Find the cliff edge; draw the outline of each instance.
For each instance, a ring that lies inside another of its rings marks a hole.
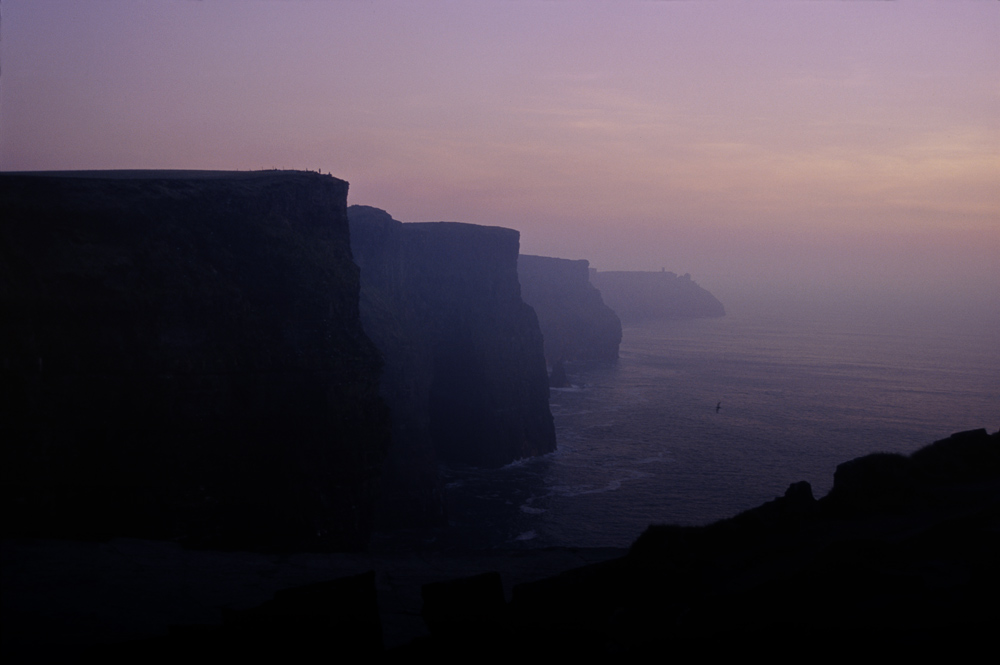
[[[603,302],[601,292],[590,283],[589,261],[583,260],[572,260],[521,254],[518,258],[518,272],[523,300],[536,311],[543,336],[546,360],[551,366],[560,361],[617,361],[622,334],[621,322],[615,312]]]
[[[346,210],[347,182],[309,172],[110,172],[0,174],[0,438],[3,442],[2,482],[6,533],[82,537],[121,535],[174,539],[218,547],[356,549],[367,543],[380,468],[388,441],[388,413],[378,394],[380,357],[360,325],[358,309],[359,276],[351,257]]]
[[[399,523],[439,523],[444,518],[436,467],[442,461],[497,468],[520,458],[544,454],[555,449],[555,431],[548,403],[548,388],[541,334],[535,312],[522,300],[517,274],[518,232],[510,229],[444,222],[403,224],[384,211],[366,206],[348,207],[353,253],[361,269],[361,317],[366,330],[387,360],[382,389],[393,413],[393,445],[387,461],[385,481],[387,509]]]

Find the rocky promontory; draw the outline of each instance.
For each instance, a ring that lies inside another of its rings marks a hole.
[[[685,660],[714,657],[741,658],[751,655],[797,657],[817,648],[842,657],[872,652],[895,656],[943,656],[973,658],[993,648],[1000,585],[1000,432],[989,434],[984,429],[957,433],[909,455],[877,453],[840,464],[831,493],[817,501],[807,482],[793,483],[781,498],[704,527],[650,526],[624,557],[565,572],[557,576],[515,586],[509,604],[495,593],[496,583],[482,575],[435,586],[433,597],[425,586],[424,613],[432,639],[411,645],[409,656],[458,654],[487,643],[490,652],[513,656],[527,650],[543,656],[671,656]]]
[[[555,449],[555,431],[548,403],[548,388],[541,333],[535,313],[522,299],[517,272],[519,233],[511,229],[456,223],[401,223],[377,207],[349,206],[353,254],[361,270],[361,316],[365,329],[386,358],[382,391],[393,413],[393,444],[386,464],[384,513],[389,523],[414,524],[439,522],[444,517],[436,466],[442,461],[496,468],[521,458],[547,453]]]
[[[193,658],[267,657],[301,661],[338,656],[408,659],[478,654],[515,658],[528,652],[544,656],[593,658],[598,654],[621,658],[669,655],[679,660],[756,655],[794,658],[818,649],[842,658],[874,653],[892,657],[933,655],[972,660],[994,648],[1000,588],[1000,433],[961,432],[909,455],[878,453],[840,464],[831,493],[817,500],[806,482],[793,483],[783,497],[707,526],[651,526],[628,551],[555,548],[510,552],[369,555],[335,554],[281,556],[187,551],[171,543],[125,540],[97,544],[27,539],[3,542],[4,656],[12,662],[69,662],[88,655],[94,662],[173,662]],[[118,574],[127,560],[128,575]]]
[[[535,309],[543,335],[546,360],[551,366],[560,361],[613,361],[617,359],[622,335],[620,320],[613,310],[604,303],[600,291],[590,283],[589,261],[583,260],[572,260],[521,254],[518,258],[518,272],[523,300]]]
[[[665,270],[659,272],[643,271],[601,271],[591,270],[590,280],[600,291],[606,303],[617,313],[623,324],[629,325],[651,321],[673,319],[719,317],[726,315],[724,307],[712,294],[694,282],[689,274],[681,276]]]
[[[382,360],[361,327],[358,311],[359,275],[351,256],[346,210],[347,182],[309,172],[108,171],[0,175],[0,429],[5,533],[78,537],[133,536],[176,539],[201,546],[302,549],[352,549],[367,543],[382,462],[389,438],[389,414],[377,391]]]

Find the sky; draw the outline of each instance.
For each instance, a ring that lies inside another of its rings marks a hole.
[[[635,2],[329,2],[318,0],[1,0],[0,5],[0,170],[135,169],[316,169],[350,181],[349,203],[381,207],[403,221],[457,221],[517,228],[523,253],[587,259],[599,270],[672,270],[730,298],[754,291],[802,298],[967,300],[1000,312],[1000,5],[994,1]]]

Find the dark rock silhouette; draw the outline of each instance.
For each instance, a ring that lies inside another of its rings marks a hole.
[[[633,271],[599,271],[591,270],[590,280],[600,291],[604,300],[618,315],[623,323],[628,325],[650,321],[670,319],[720,317],[725,315],[725,308],[713,295],[693,281],[688,273],[681,277],[670,271],[653,272]]]
[[[535,313],[521,298],[517,274],[518,231],[458,223],[401,223],[375,207],[349,206],[354,256],[361,269],[361,316],[366,330],[383,354],[386,366],[381,389],[393,413],[393,444],[386,463],[382,514],[387,524],[410,525],[442,523],[443,509],[436,466],[443,461],[495,468],[524,457],[547,453],[555,449],[555,431],[548,403],[548,388],[541,334]]]
[[[330,581],[315,583],[276,592],[272,599],[259,606],[242,611],[224,610],[222,626],[196,625],[171,626],[167,635],[95,647],[86,650],[82,661],[100,663],[175,663],[194,659],[200,662],[267,661],[285,661],[297,663],[327,663],[338,653],[366,659],[377,656],[383,652],[382,633],[377,603],[374,571]]]
[[[552,366],[558,361],[613,361],[617,359],[621,337],[621,323],[614,311],[603,302],[600,292],[590,282],[589,262],[585,260],[572,260],[521,254],[518,258],[518,272],[523,300],[535,309],[543,335],[546,360]]]
[[[422,587],[423,608],[422,615],[431,635],[448,643],[455,650],[465,650],[477,648],[482,645],[484,638],[488,640],[498,634],[506,623],[507,608],[500,573],[488,572],[465,578],[427,584]]]
[[[843,516],[851,516],[873,512],[889,512],[904,513],[925,507],[938,505],[949,500],[949,494],[940,488],[963,483],[989,482],[1000,476],[1000,446],[992,445],[985,429],[957,433],[919,450],[909,456],[887,453],[876,453],[838,465],[834,478],[834,487],[824,501],[827,510]]]
[[[345,655],[377,657],[385,630],[401,617],[375,604],[380,579],[385,602],[409,595],[405,613],[422,615],[429,630],[422,636],[399,642],[386,656],[402,659],[467,657],[470,653],[513,658],[525,653],[569,657],[670,655],[684,660],[714,655],[732,658],[761,654],[795,657],[819,649],[841,657],[873,653],[897,656],[979,657],[994,644],[1000,582],[1000,434],[978,430],[959,433],[907,456],[872,455],[841,465],[833,491],[816,501],[807,482],[793,483],[781,498],[705,527],[653,526],[643,533],[624,557],[590,556],[582,560],[599,561],[556,574],[524,577],[531,559],[552,557],[553,550],[447,557],[427,562],[424,556],[368,559],[379,572],[295,587],[250,610],[225,612],[222,625],[174,626],[168,635],[127,642],[105,635],[104,642],[119,642],[89,651],[95,662],[163,662],[262,655],[302,662]],[[56,631],[62,646],[60,662],[72,660],[78,626],[64,626],[60,605],[40,606],[34,596],[25,597],[22,577],[36,551],[52,553],[52,542],[4,542],[5,585],[19,583],[14,604],[3,594],[5,618],[19,629],[3,637],[10,654],[28,661],[26,634]],[[132,542],[120,546],[136,566],[142,550],[155,562],[172,559],[163,549]],[[270,577],[278,567],[303,571],[308,561],[281,563],[271,558],[256,575]],[[72,597],[74,585],[60,584],[41,597]],[[414,563],[425,565],[423,594],[415,594]],[[525,580],[513,585],[510,603],[504,600],[503,577]],[[28,585],[41,592],[39,581],[68,580],[63,570]],[[74,575],[94,576],[96,570],[82,562],[73,567]],[[885,502],[891,486],[903,487],[903,499]],[[565,550],[559,556],[576,562],[584,551]],[[450,582],[440,574],[444,569],[465,571]],[[477,565],[502,572],[473,575]],[[199,571],[187,561],[174,571]],[[316,572],[328,570],[328,564],[311,563]],[[211,603],[193,598],[200,611]],[[122,551],[112,558],[120,566]]]
[[[94,537],[121,535],[179,539],[204,546],[354,549],[367,543],[380,470],[389,436],[389,413],[377,393],[381,358],[361,328],[358,312],[359,272],[351,258],[346,210],[347,182],[309,172],[137,172],[0,174],[0,429],[5,533]]]
[[[505,620],[477,628],[485,633],[492,628],[491,650],[509,656],[531,649],[534,654],[593,656],[597,654],[743,657],[749,654],[799,655],[821,643],[826,651],[844,655],[874,650],[896,654],[974,655],[991,647],[1000,610],[996,603],[1000,582],[1000,434],[977,430],[957,434],[907,456],[875,454],[840,465],[832,492],[817,502],[807,482],[794,483],[781,498],[706,527],[651,526],[634,544],[627,556],[515,587]],[[412,649],[445,656],[456,641],[433,636]]]

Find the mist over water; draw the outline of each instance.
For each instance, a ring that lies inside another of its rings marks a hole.
[[[1000,338],[994,312],[975,309],[956,319],[887,302],[881,307],[841,308],[759,301],[729,305],[726,318],[664,322],[625,329],[619,362],[613,366],[577,367],[569,373],[574,387],[550,392],[559,449],[546,457],[522,461],[499,470],[446,469],[450,530],[435,535],[439,542],[477,547],[628,546],[649,523],[706,524],[780,496],[791,482],[809,480],[818,499],[830,490],[837,464],[876,451],[908,453],[956,431],[984,427],[993,432],[1000,424]]]

